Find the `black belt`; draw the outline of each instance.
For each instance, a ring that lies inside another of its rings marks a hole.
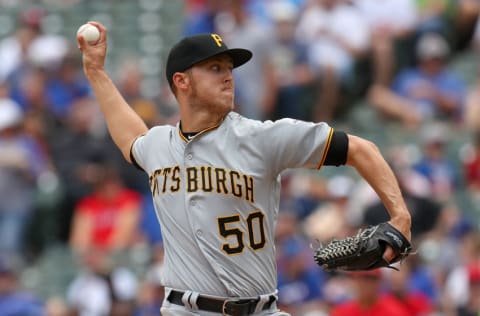
[[[239,316],[250,315],[254,313],[257,305],[261,298],[243,299],[218,299],[210,298],[200,295],[199,295],[196,301],[199,310],[202,310],[226,315]],[[182,299],[184,292],[172,290],[167,299],[171,303],[184,306]],[[272,304],[276,299],[275,295],[270,295],[269,299],[270,300],[263,305],[262,310],[266,310],[270,308]]]

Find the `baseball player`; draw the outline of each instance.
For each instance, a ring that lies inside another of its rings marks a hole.
[[[305,168],[318,169],[325,165],[351,165],[365,178],[380,196],[390,214],[390,223],[410,239],[410,217],[393,173],[375,145],[364,139],[335,130],[326,123],[312,123],[289,119],[262,122],[249,119],[234,112],[234,90],[233,69],[247,62],[253,54],[247,49],[229,49],[218,34],[201,34],[182,39],[170,51],[166,65],[166,77],[178,102],[181,119],[175,126],[157,126],[149,129],[124,100],[104,69],[104,60],[106,55],[107,31],[100,23],[90,22],[100,30],[100,40],[93,45],[86,42],[81,35],[77,36],[79,48],[83,53],[84,70],[104,114],[110,134],[127,161],[142,169],[148,174],[151,191],[163,236],[165,251],[163,282],[166,292],[161,311],[163,315],[287,315],[276,308],[277,290],[274,233],[279,204],[280,173],[287,168]],[[393,258],[392,249],[387,248],[384,255],[386,261]]]

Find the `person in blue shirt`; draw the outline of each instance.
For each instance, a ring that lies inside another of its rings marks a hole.
[[[15,316],[19,315],[30,316],[46,316],[46,313],[43,301],[35,295],[22,290],[19,286],[17,272],[14,268],[13,263],[7,262],[7,260],[2,257],[0,260],[0,314],[4,316]]]
[[[447,42],[441,35],[434,33],[425,33],[419,37],[416,48],[417,63],[416,67],[401,70],[394,79],[391,88],[380,86],[374,86],[370,93],[370,100],[377,109],[388,118],[398,120],[408,126],[417,127],[422,123],[433,120],[440,120],[452,123],[460,122],[462,115],[465,93],[467,88],[465,83],[448,65],[448,59],[451,52]]]

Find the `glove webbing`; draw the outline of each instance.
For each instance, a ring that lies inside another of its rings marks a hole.
[[[326,247],[322,247],[316,254],[314,257],[315,261],[319,264],[324,261],[331,261],[335,259],[343,257],[352,255],[358,251],[362,240],[368,239],[374,234],[377,229],[376,225],[375,227],[369,228],[363,231],[359,231],[356,236],[352,237],[348,237],[344,239],[340,240],[332,240]],[[329,269],[328,265],[324,264],[323,263],[322,268]]]

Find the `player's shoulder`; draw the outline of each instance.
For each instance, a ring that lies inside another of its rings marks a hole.
[[[234,127],[242,126],[257,126],[263,122],[258,120],[248,118],[236,112],[231,112],[226,116],[225,121],[225,123]]]
[[[151,127],[143,136],[147,138],[151,138],[160,139],[163,137],[167,137],[167,138],[172,134],[175,129],[175,126],[171,125],[156,125],[158,126]]]
[[[245,127],[253,130],[258,129],[266,129],[278,126],[285,126],[292,125],[290,126],[301,125],[313,125],[316,123],[289,118],[283,118],[276,120],[261,120],[248,118],[238,113],[234,112],[230,112],[227,116],[226,120],[227,124],[231,125],[233,127],[245,128]]]
[[[227,116],[233,129],[242,130],[246,131],[251,134],[256,134],[262,131],[289,130],[294,130],[299,129],[310,128],[317,125],[324,126],[328,126],[325,122],[317,123],[290,118],[283,118],[275,120],[263,120],[251,119],[243,116],[235,112],[232,112]]]

